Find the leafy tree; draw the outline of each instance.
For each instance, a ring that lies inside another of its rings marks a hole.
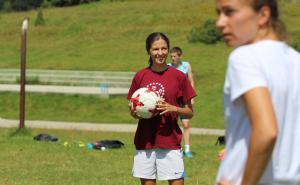
[[[30,6],[29,0],[10,0],[10,4],[12,9],[16,11],[24,11],[29,10]]]
[[[45,25],[45,21],[43,15],[43,13],[41,7],[38,11],[37,16],[35,22],[35,26],[40,26]]]
[[[0,9],[1,11],[4,7],[4,0],[0,0]]]
[[[30,0],[30,6],[33,8],[37,8],[41,6],[44,2],[44,0]]]
[[[51,2],[53,6],[63,7],[66,6],[71,6],[80,4],[80,0],[52,0]]]
[[[43,0],[10,0],[10,5],[12,9],[12,10],[19,11],[25,11],[29,10],[33,8],[37,8],[41,6],[43,4]]]

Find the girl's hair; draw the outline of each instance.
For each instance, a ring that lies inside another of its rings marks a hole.
[[[149,54],[150,54],[150,50],[153,43],[158,40],[161,39],[162,39],[167,43],[167,47],[169,51],[169,41],[168,37],[164,34],[160,32],[154,32],[150,34],[146,39],[146,50],[148,53]],[[153,62],[150,56],[149,61],[149,66],[152,66]]]
[[[250,3],[252,7],[256,12],[260,11],[263,6],[267,6],[270,8],[271,14],[270,21],[269,23],[272,28],[279,39],[280,40],[286,40],[287,38],[286,28],[284,24],[280,19],[279,16],[279,12],[277,2],[276,0],[250,0]]]
[[[174,47],[170,50],[170,53],[177,53],[180,57],[182,54],[183,53],[181,48],[176,46]]]

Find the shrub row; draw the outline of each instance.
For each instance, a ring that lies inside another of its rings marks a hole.
[[[89,3],[97,1],[101,1],[99,0],[0,0],[0,11],[25,11],[38,8],[42,6],[54,6],[58,7],[71,6],[77,5],[85,3]]]

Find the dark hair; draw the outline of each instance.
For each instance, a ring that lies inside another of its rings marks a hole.
[[[176,46],[177,47],[173,47],[170,51],[170,53],[177,53],[180,57],[182,54],[183,53],[181,48]]]
[[[162,39],[167,43],[167,47],[169,51],[169,41],[168,37],[164,34],[160,32],[154,32],[150,34],[146,39],[146,50],[148,53],[149,55],[150,53],[150,49],[153,43],[158,40],[161,39]],[[152,60],[150,56],[149,61],[149,66],[152,66],[153,61]]]
[[[274,31],[277,36],[279,40],[286,40],[287,38],[286,28],[284,24],[280,19],[279,16],[279,12],[277,2],[276,0],[250,0],[250,3],[252,7],[256,12],[260,11],[263,6],[267,6],[270,8],[271,14],[270,25]]]

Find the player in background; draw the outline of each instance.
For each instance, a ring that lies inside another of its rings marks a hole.
[[[179,47],[173,47],[170,51],[170,56],[172,61],[169,65],[179,70],[185,74],[188,78],[194,90],[195,90],[193,75],[191,66],[189,62],[185,61],[182,60],[182,55],[183,53],[181,48]],[[183,129],[184,147],[184,156],[189,158],[192,157],[192,154],[190,150],[190,131],[189,120],[191,120],[184,116],[180,116],[180,119],[183,125]],[[192,106],[194,103],[194,99],[191,100]]]
[[[285,42],[286,36],[285,28],[279,17],[278,6],[276,0],[217,0],[216,6],[218,17],[216,25],[220,30],[227,45],[235,48],[229,56],[223,92],[224,96],[224,110],[226,125],[226,151],[218,172],[216,181],[218,185],[300,185],[300,157],[299,152],[300,134],[300,54]]]
[[[166,61],[169,53],[169,39],[165,34],[158,32],[153,32],[146,39],[146,50],[149,56],[149,66],[137,72],[132,81],[127,98],[130,99],[133,93],[138,89],[144,87],[151,89],[157,93],[164,101],[157,103],[157,110],[161,113],[149,119],[139,119],[129,105],[131,115],[139,120],[137,129],[135,135],[134,142],[136,150],[135,151],[133,168],[132,173],[134,177],[139,177],[142,185],[155,185],[157,180],[168,180],[169,185],[183,185],[185,174],[181,148],[181,143],[182,133],[178,123],[178,115],[183,115],[189,118],[193,116],[192,106],[190,100],[197,95],[191,86],[187,77],[181,72],[167,65]]]

